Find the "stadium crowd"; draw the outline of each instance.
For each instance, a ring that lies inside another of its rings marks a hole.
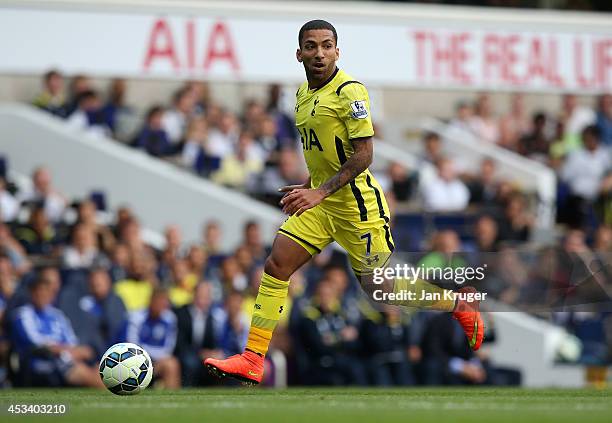
[[[257,221],[245,224],[243,242],[230,251],[222,249],[223,229],[219,222],[205,222],[200,244],[184,245],[178,225],[165,229],[165,247],[156,250],[143,239],[138,218],[127,206],[114,211],[113,218],[104,220],[103,205],[91,199],[68,199],[54,186],[47,168],[35,168],[29,186],[16,186],[5,171],[0,180],[0,258],[1,380],[16,385],[100,385],[95,362],[108,346],[123,339],[143,345],[155,362],[156,384],[167,388],[214,384],[200,363],[203,357],[232,355],[243,349],[266,251]],[[436,166],[437,175],[428,181],[418,181],[417,173],[393,162],[379,178],[392,205],[416,202],[420,210],[448,215],[468,213],[469,218],[454,226],[434,217],[431,231],[416,235],[410,231],[424,226],[396,213],[393,229],[397,243],[404,251],[425,251],[407,256],[409,262],[429,267],[489,265],[487,276],[477,287],[506,304],[521,307],[568,327],[583,341],[581,362],[598,366],[610,362],[609,310],[581,312],[550,311],[568,301],[568,293],[581,283],[588,294],[606,300],[612,278],[611,182],[609,148],[612,143],[612,96],[602,96],[597,111],[577,105],[574,95],[565,95],[561,114],[539,113],[527,118],[520,94],[513,97],[510,115],[498,117],[493,113],[489,97],[482,93],[473,104],[463,101],[448,124],[473,133],[483,142],[494,143],[552,167],[559,175],[558,217],[564,231],[560,242],[548,246],[530,242],[534,220],[528,195],[497,174],[494,160],[484,159],[477,174],[462,173],[444,151],[444,143],[435,132],[423,135],[422,160]],[[290,384],[517,384],[521,375],[512,369],[499,368],[486,352],[472,353],[454,320],[444,313],[406,313],[392,307],[376,308],[363,297],[341,254],[329,248],[293,277],[286,317],[276,330],[272,348],[288,357]],[[206,83],[187,82],[175,95],[170,106],[151,106],[138,133],[125,132],[121,123],[136,113],[125,103],[126,83],[115,79],[105,100],[84,75],[73,78],[67,95],[62,74],[52,70],[44,76],[44,89],[33,104],[65,120],[68,125],[115,137],[154,156],[168,158],[207,178],[277,204],[279,186],[303,182],[306,174],[299,156],[299,141],[290,116],[279,108],[280,87],[271,86],[267,106],[251,100],[240,117],[212,101]],[[495,342],[494,320],[489,314],[488,342]],[[602,264],[593,277],[586,264],[595,260]],[[267,384],[274,378],[274,365],[268,362]]]
[[[299,137],[291,117],[281,106],[281,86],[270,85],[267,102],[248,100],[240,116],[212,100],[208,84],[200,81],[188,81],[176,92],[169,105],[154,105],[149,108],[137,132],[127,122],[139,121],[139,114],[125,102],[127,85],[123,79],[112,80],[105,99],[93,86],[89,78],[83,75],[75,76],[66,92],[63,74],[53,70],[44,75],[42,92],[34,100],[35,105],[67,120],[68,125],[111,136],[155,156],[168,159],[218,183],[250,194],[273,205],[279,205],[278,186],[302,183],[308,176],[299,152]],[[559,112],[538,111],[528,117],[522,94],[512,95],[508,113],[500,116],[495,113],[490,95],[482,93],[473,101],[461,101],[456,107],[456,115],[448,120],[449,127],[473,134],[480,142],[494,144],[550,166],[557,174],[559,182],[557,210],[558,221],[571,227],[586,229],[591,236],[600,224],[610,225],[612,118],[612,94],[602,95],[593,108],[579,104],[575,94],[564,94]],[[504,215],[511,223],[513,235],[528,241],[537,200],[532,193],[524,192],[511,180],[499,176],[496,171],[497,163],[489,158],[484,159],[478,172],[468,171],[445,150],[445,143],[435,132],[423,135],[422,161],[436,166],[436,175],[423,181],[418,180],[417,169],[407,169],[401,162],[390,163],[384,173],[377,176],[393,203],[415,203],[418,209],[433,212],[487,211],[494,215]]]

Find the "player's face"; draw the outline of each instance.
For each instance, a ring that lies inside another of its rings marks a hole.
[[[302,38],[300,47],[296,53],[297,60],[303,64],[309,81],[318,82],[323,82],[334,72],[339,53],[332,31],[324,29],[313,30],[305,31]]]

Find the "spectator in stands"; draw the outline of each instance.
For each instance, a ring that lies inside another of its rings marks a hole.
[[[113,344],[120,341],[120,335],[125,328],[127,321],[127,311],[122,301],[112,290],[112,282],[105,268],[95,267],[91,269],[89,276],[89,293],[79,301],[79,305],[85,312],[94,317],[97,323],[97,328],[104,343],[103,350],[97,352],[101,353]]]
[[[510,150],[516,151],[518,146],[518,142],[527,132],[529,128],[528,121],[525,111],[523,95],[519,93],[514,93],[511,98],[509,113],[500,119],[500,134],[499,145]]]
[[[204,249],[199,245],[191,245],[188,250],[186,256],[187,265],[190,273],[195,275],[197,280],[201,280],[206,276],[207,272],[207,266],[208,256]]]
[[[162,124],[162,119],[164,115],[164,109],[160,106],[154,106],[149,109],[144,126],[136,137],[133,144],[137,148],[143,149],[149,154],[156,157],[161,157],[173,155],[177,152],[177,148],[171,144],[169,137]]]
[[[262,238],[260,224],[254,220],[250,220],[245,223],[244,228],[243,246],[247,248],[251,254],[254,260],[260,263],[264,261],[267,256],[266,248]]]
[[[221,226],[219,222],[215,220],[211,220],[205,223],[203,234],[203,247],[205,251],[209,256],[220,255],[223,253],[222,241],[223,235]]]
[[[546,115],[542,112],[538,112],[533,115],[531,131],[520,138],[518,145],[518,152],[523,155],[535,160],[546,163],[549,155],[550,141],[546,133],[547,119]]]
[[[401,309],[384,304],[382,312],[372,311],[366,315],[360,328],[360,336],[368,362],[367,367],[371,383],[380,386],[395,386],[410,385],[415,383],[410,361],[407,354],[410,344],[409,327],[406,321],[404,321]]]
[[[83,92],[79,95],[76,108],[67,119],[67,124],[74,129],[82,130],[86,130],[90,133],[99,136],[111,136],[111,131],[107,124],[103,113],[101,100],[97,92],[93,90]]]
[[[533,272],[526,263],[522,261],[517,249],[506,246],[501,246],[497,254],[493,256],[486,273],[484,283],[482,287],[482,292],[487,292],[504,303],[524,307],[531,303],[536,303],[542,300],[542,292],[546,291],[548,284],[548,280],[543,284],[534,277]],[[536,261],[537,265],[542,268],[540,273],[550,273],[549,265],[552,260],[550,260],[550,250],[543,252],[538,252]],[[540,295],[532,300],[526,295]]]
[[[223,111],[216,126],[211,126],[209,133],[208,141],[206,145],[206,154],[211,157],[215,157],[221,159],[232,153],[237,143],[240,132],[240,127],[234,114],[229,111]]]
[[[212,383],[210,377],[202,364],[203,359],[209,357],[224,358],[223,351],[219,349],[215,323],[212,311],[212,299],[211,286],[206,280],[198,283],[194,291],[193,302],[180,307],[176,312],[178,330],[175,354],[181,363],[183,386],[195,386]]]
[[[181,371],[179,361],[172,355],[176,346],[177,334],[177,322],[176,317],[170,308],[170,304],[167,291],[158,287],[150,296],[150,305],[147,309],[136,312],[130,314],[126,339],[130,342],[140,345],[148,352],[153,362],[155,376],[159,378],[161,385],[167,389],[178,389],[181,385]]]
[[[126,327],[127,319],[127,312],[121,300],[111,290],[111,281],[105,268],[99,267],[93,267],[87,276],[83,287],[72,286],[65,286],[59,297],[58,306],[65,313],[72,323],[75,333],[82,343],[94,348],[97,358],[113,344],[121,341]]]
[[[149,305],[149,300],[153,291],[157,281],[153,271],[149,262],[150,258],[145,255],[139,254],[131,254],[127,279],[117,281],[114,286],[114,291],[122,300],[128,310],[131,311],[141,310]]]
[[[452,161],[448,158],[442,158],[436,163],[437,171],[437,176],[423,183],[421,187],[421,193],[423,198],[425,210],[431,212],[450,212],[463,210],[467,207],[469,200],[469,191],[463,182],[457,177],[453,167]]]
[[[153,249],[145,243],[141,236],[140,229],[140,224],[136,218],[132,217],[124,221],[120,226],[119,241],[125,244],[128,248],[131,255],[138,255],[144,257],[153,257],[154,255]]]
[[[460,101],[455,108],[455,116],[449,123],[449,129],[454,130],[463,131],[473,133],[473,129],[471,124],[473,116],[473,109],[470,104],[466,101]]]
[[[182,259],[175,259],[172,265],[172,278],[171,285],[169,292],[170,301],[174,307],[180,307],[192,302],[193,298],[194,289],[199,280],[197,274],[191,273],[186,260]]]
[[[41,206],[37,206],[31,211],[28,224],[17,228],[15,232],[16,236],[28,255],[53,255],[57,252],[57,248],[61,240],[59,238],[55,230],[47,218],[44,210]]]
[[[31,268],[31,263],[28,259],[24,248],[12,234],[9,228],[6,224],[0,222],[0,254],[5,255],[8,257],[17,275],[21,276],[27,273]]]
[[[511,196],[508,201],[503,215],[499,220],[498,224],[499,230],[499,240],[503,241],[524,242],[529,240],[534,221],[533,217],[529,211],[524,195],[517,193]]]
[[[73,229],[71,239],[71,244],[65,247],[63,251],[62,266],[67,269],[79,269],[88,268],[96,263],[101,264],[106,258],[100,253],[97,245],[97,241],[94,233],[89,226],[82,224],[77,224]]]
[[[223,260],[221,265],[220,280],[219,280],[225,292],[236,291],[243,291],[247,288],[248,280],[245,274],[243,273],[239,263],[235,256],[229,256]]]
[[[578,137],[582,134],[583,130],[588,126],[595,124],[596,120],[596,115],[593,109],[589,107],[579,105],[578,100],[576,95],[572,93],[566,93],[562,99],[562,106],[559,119],[564,122],[565,133],[571,136]]]
[[[424,363],[426,370],[425,385],[476,385],[483,384],[487,378],[487,370],[484,364],[470,348],[466,340],[465,336],[461,336],[461,326],[447,313],[440,313],[434,315],[427,323],[423,337],[422,344]]]
[[[480,140],[489,143],[499,143],[500,135],[498,123],[493,114],[492,106],[490,97],[488,93],[483,93],[478,96],[475,105],[475,113],[470,122],[472,130]]]
[[[185,139],[185,143],[182,152],[181,159],[184,166],[201,174],[207,172],[200,167],[207,167],[205,163],[205,150],[208,137],[208,127],[206,119],[203,117],[194,117],[189,123]]]
[[[102,251],[107,254],[113,251],[116,240],[110,228],[106,225],[97,222],[97,211],[96,204],[90,200],[84,200],[79,203],[77,210],[77,220],[76,224],[83,224],[92,230],[99,246]]]
[[[243,125],[243,129],[249,131],[256,136],[258,136],[260,132],[260,127],[262,121],[266,115],[264,106],[259,101],[251,99],[252,100],[247,100],[245,104],[243,118],[244,116]]]
[[[165,244],[164,251],[171,259],[176,259],[180,257],[182,253],[181,249],[182,245],[182,234],[179,226],[175,224],[170,224],[172,225],[167,225],[164,231]]]
[[[240,354],[246,344],[250,323],[248,316],[243,311],[243,302],[244,300],[243,293],[235,290],[230,290],[226,295],[224,304],[225,316],[220,335],[220,346],[226,358],[227,357],[236,354]]]
[[[234,256],[236,259],[242,273],[247,276],[251,274],[255,267],[256,263],[249,249],[244,245],[240,245],[235,251]]]
[[[549,150],[550,156],[550,166],[554,169],[558,171],[564,163],[564,159],[571,153],[582,148],[582,142],[579,135],[567,133],[565,129],[566,124],[563,120],[559,120],[556,122],[555,133]]]
[[[235,152],[225,155],[221,161],[221,165],[219,169],[211,175],[211,179],[217,183],[239,189],[244,189],[249,181],[255,179],[255,176],[262,172],[265,161],[265,156],[264,152],[259,145],[254,142],[252,133],[244,130],[240,135],[237,143]]]
[[[94,351],[88,346],[79,345],[70,322],[60,310],[52,306],[56,293],[45,278],[38,278],[30,286],[31,301],[18,308],[14,312],[11,324],[11,334],[15,349],[19,355],[21,371],[23,375],[24,382],[36,386],[59,386],[64,385],[97,387],[104,388],[95,366],[87,365],[88,361],[95,359]]]
[[[276,131],[274,135],[281,145],[281,148],[287,144],[293,145],[298,136],[296,128],[292,116],[285,112],[282,107],[282,89],[280,85],[276,84],[269,85],[268,96],[268,101],[266,109],[267,113],[272,117]],[[268,132],[263,126],[262,128],[262,134]],[[266,124],[264,119],[263,125],[265,126]]]
[[[365,370],[361,361],[357,357],[359,349],[359,333],[356,327],[349,323],[340,304],[341,300],[338,292],[329,281],[324,279],[317,284],[315,293],[309,305],[304,308],[297,323],[297,336],[295,340],[301,348],[301,361],[305,363],[302,376],[305,383],[311,385],[339,385],[366,384]]]
[[[423,161],[428,162],[426,163],[434,164],[443,157],[443,146],[442,141],[438,133],[432,132],[426,132],[422,140],[424,149],[422,157]]]
[[[37,204],[43,206],[47,218],[53,223],[59,223],[62,218],[67,205],[67,201],[64,195],[54,188],[50,171],[45,167],[41,166],[36,168],[32,175],[32,188],[20,192],[19,200],[23,203],[27,203],[27,205]]]
[[[16,220],[19,212],[20,206],[19,202],[15,196],[7,190],[7,183],[6,179],[0,176],[0,222],[12,222]]]
[[[127,85],[125,80],[120,78],[116,78],[111,81],[107,101],[102,108],[101,112],[104,118],[106,125],[116,137],[125,132],[120,126],[121,124],[121,119],[132,114],[131,108],[127,106],[125,100],[127,89]]]
[[[186,88],[182,88],[174,94],[173,105],[170,109],[164,111],[162,119],[162,127],[165,131],[171,144],[179,150],[184,138],[187,126],[190,119],[194,116],[196,99],[192,90]]]
[[[489,215],[480,216],[476,222],[474,230],[475,240],[475,249],[479,252],[496,252],[498,249],[498,225],[494,218]]]
[[[218,128],[220,127],[220,123],[225,111],[221,106],[216,103],[212,102],[207,106],[207,110],[205,114],[206,119],[209,129]]]
[[[416,183],[416,176],[410,173],[406,167],[402,164],[396,161],[389,163],[387,170],[387,174],[391,184],[390,189],[397,201],[402,202],[408,201],[411,199]]]
[[[581,225],[588,214],[588,208],[597,197],[601,181],[612,164],[609,152],[600,145],[600,131],[595,125],[589,125],[582,132],[582,138],[584,147],[571,153],[568,157],[560,173],[560,177],[569,187],[570,195],[561,209],[560,220],[571,225]]]
[[[285,149],[280,152],[278,167],[269,168],[259,175],[259,178],[253,178],[248,188],[249,191],[268,203],[277,206],[284,193],[278,193],[278,188],[288,185],[302,185],[307,178],[299,162],[299,157],[295,149]]]
[[[260,173],[267,158],[267,154],[260,144],[255,141],[254,134],[244,130],[240,135],[236,146],[235,157],[244,165],[248,167],[253,167],[252,172]]]
[[[605,94],[600,97],[599,101],[599,105],[597,113],[597,119],[596,124],[600,131],[602,144],[608,147],[612,147],[612,94]]]
[[[121,243],[117,243],[114,247],[111,254],[110,258],[111,260],[109,270],[109,274],[113,282],[114,283],[120,280],[128,279],[128,271],[130,260],[130,253],[129,249],[126,245]]]
[[[86,76],[81,74],[82,75],[75,75],[72,79],[70,85],[70,91],[68,105],[67,116],[69,116],[77,109],[80,98],[84,93],[94,90],[90,79]]]
[[[343,313],[347,320],[351,325],[358,326],[362,317],[361,314],[359,301],[361,297],[359,297],[359,291],[355,289],[355,285],[350,283],[349,275],[346,268],[343,264],[329,260],[331,261],[325,265],[323,269],[322,279],[327,280],[336,291],[337,297],[341,299],[341,306]]]
[[[121,206],[116,210],[115,221],[112,227],[112,231],[116,238],[120,238],[125,226],[137,219],[134,214],[130,208],[126,206]]]
[[[434,233],[431,240],[431,250],[418,262],[418,266],[422,267],[432,275],[433,277],[427,279],[439,284],[448,286],[451,289],[456,288],[454,280],[446,278],[443,273],[433,271],[436,269],[443,269],[448,267],[453,268],[465,267],[467,264],[466,260],[459,254],[461,250],[461,243],[457,232],[451,229],[439,231]]]
[[[274,164],[278,162],[278,152],[284,148],[291,148],[297,145],[295,138],[280,138],[277,136],[278,132],[278,124],[271,115],[264,115],[260,124],[260,130],[257,139],[257,143],[262,149],[267,162]]]
[[[64,82],[63,75],[57,70],[53,69],[45,73],[43,79],[43,90],[33,101],[34,106],[38,107],[56,116],[63,118],[68,117],[68,104],[67,106],[64,90]]]
[[[473,176],[467,183],[468,188],[470,192],[470,203],[489,207],[493,206],[497,199],[500,184],[496,176],[496,162],[491,158],[486,157],[481,161],[479,174]]]
[[[191,91],[195,99],[195,106],[194,111],[196,115],[208,115],[213,102],[211,94],[209,84],[205,81],[197,81],[188,81],[185,85],[186,88]]]
[[[57,267],[52,265],[47,265],[39,269],[38,273],[38,277],[43,280],[47,282],[52,292],[54,300],[53,304],[55,305],[59,293],[62,287],[62,280],[60,276],[60,273]]]

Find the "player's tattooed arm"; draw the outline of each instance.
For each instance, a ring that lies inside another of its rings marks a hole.
[[[326,198],[353,180],[361,173],[366,170],[372,162],[373,152],[372,137],[352,140],[354,151],[353,155],[344,163],[335,175],[319,187],[314,189],[303,187],[292,189],[284,196],[280,203],[283,207],[283,212],[291,215],[295,214],[300,215],[305,211],[314,207],[319,204]]]
[[[371,165],[373,157],[373,142],[371,137],[351,140],[353,145],[354,153],[341,167],[339,171],[319,188],[327,197],[334,193],[347,184],[354,180],[360,174],[364,171]]]

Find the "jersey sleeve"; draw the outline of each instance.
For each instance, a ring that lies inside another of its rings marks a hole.
[[[374,135],[374,131],[371,119],[369,95],[366,88],[361,83],[355,82],[350,82],[341,88],[339,94],[339,115],[344,122],[347,128],[349,139],[371,137]]]

